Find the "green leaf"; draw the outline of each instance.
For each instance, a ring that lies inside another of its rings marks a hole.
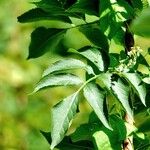
[[[119,100],[127,112],[130,116],[132,118],[133,118],[132,111],[129,104],[129,91],[127,86],[125,86],[125,84],[120,80],[117,81],[119,82],[113,81],[112,83],[111,78],[112,74],[108,73],[103,73],[99,76],[97,80],[99,84],[102,88],[106,88],[106,90],[110,92],[113,96],[115,96],[116,99]]]
[[[140,84],[142,83],[142,79],[140,77],[137,73],[123,73],[122,75],[126,78],[124,79],[128,79],[127,80],[133,88],[138,95],[141,100],[141,102],[145,105],[146,105],[145,101],[146,95],[146,88],[144,84]]]
[[[40,27],[38,28],[32,32],[31,37],[31,42],[29,48],[29,54],[28,59],[30,58],[34,58],[39,57],[41,56],[49,50],[54,51],[55,47],[58,45],[59,41],[63,38],[64,34],[67,31],[64,29],[55,29],[49,28],[47,29],[43,27]]]
[[[149,76],[144,78],[143,77],[142,81],[148,84],[150,84],[150,77]]]
[[[104,108],[103,108],[105,97],[105,93],[104,93],[98,89],[97,85],[93,83],[89,83],[84,87],[83,91],[84,89],[84,95],[88,102],[91,106],[97,115],[98,117],[101,121],[105,127],[111,130],[112,130],[112,129],[109,124],[104,113]]]
[[[55,14],[64,12],[64,8],[63,10],[61,3],[59,1],[55,0],[42,0],[38,2],[33,2],[37,7],[42,9],[48,12],[54,13]]]
[[[121,46],[123,45],[124,47],[124,38],[123,40],[124,35],[124,31],[123,26],[124,28],[124,22],[128,20],[133,18],[134,16],[134,10],[126,1],[122,0],[116,0],[118,1],[111,0],[107,0],[103,1],[101,0],[100,3],[100,21],[99,25],[101,30],[106,34],[111,41],[113,39],[116,43],[118,46],[118,42]]]
[[[50,75],[52,74],[48,75],[42,78],[36,86],[34,90],[34,92],[36,92],[42,89],[44,89],[49,87],[62,86],[74,85],[78,85],[82,83],[82,80],[78,77],[74,75],[70,74],[66,74],[52,75]]]
[[[69,17],[61,15],[56,15],[52,13],[48,13],[43,10],[39,8],[35,8],[35,9],[30,10],[27,12],[18,17],[18,21],[22,23],[33,22],[43,20],[55,20],[64,22],[68,23],[72,23],[70,19],[69,18]]]
[[[111,90],[111,80],[112,74],[110,73],[101,73],[97,79],[97,83],[103,88],[110,92]]]
[[[84,51],[78,52],[77,53],[83,56],[93,63],[100,71],[104,71],[106,68],[108,62],[109,64],[109,59],[108,61],[107,57],[108,56],[104,57],[103,52],[102,52],[96,48],[88,48],[88,49]]]
[[[122,79],[118,79],[118,81],[114,81],[112,84],[112,87],[113,93],[117,99],[121,102],[122,105],[125,109],[127,113],[130,117],[132,120],[133,118],[133,113],[129,103],[129,90],[128,86],[125,85],[121,80]]]
[[[93,126],[93,136],[95,144],[95,149],[100,150],[122,150],[122,142],[126,137],[126,128],[124,124],[123,119],[122,121],[119,117],[115,116],[110,116],[110,121],[112,128],[113,126],[113,131],[109,130],[103,126],[99,126],[101,125],[95,123]]]
[[[52,124],[51,135],[52,139],[51,148],[52,149],[59,143],[60,143],[63,138],[64,138],[65,134],[68,129],[70,125],[70,123],[76,113],[78,104],[78,95],[79,93],[77,92],[68,97],[63,100],[53,107],[52,112]]]
[[[79,60],[72,58],[67,58],[69,59],[61,60],[56,62],[52,65],[50,66],[44,71],[43,76],[45,76],[49,74],[55,73],[62,72],[69,70],[75,69],[79,69],[81,68],[86,70],[90,73],[88,74],[94,74],[92,68],[83,62]]]
[[[85,150],[93,150],[93,148],[90,142],[91,141],[87,141],[83,140],[78,142],[72,142],[71,138],[69,136],[65,136],[61,142],[55,147],[58,148],[62,150],[71,150],[69,149],[74,150],[82,150],[80,149]],[[50,145],[51,143],[51,133],[49,132],[40,131],[41,133],[45,138]]]
[[[76,13],[76,12],[85,13],[90,15],[94,15],[99,16],[99,1],[97,0],[91,0],[93,1],[89,0],[79,0],[67,10],[69,11],[67,12],[71,12]]]
[[[149,22],[150,18],[150,8],[148,8],[144,10],[139,17],[138,17],[134,20],[132,25],[131,28],[134,33],[141,36],[150,37],[150,27],[149,29],[150,25],[150,20]]]
[[[108,42],[107,38],[104,34],[98,27],[94,27],[89,25],[90,26],[86,26],[82,27],[82,25],[79,29],[81,33],[82,32],[87,38],[89,40],[95,45],[101,48],[106,52],[108,52],[109,48]]]
[[[73,142],[76,142],[86,140],[90,140],[91,138],[90,124],[84,124],[82,125],[76,129],[76,130],[72,135],[71,133],[71,138]]]
[[[113,68],[119,65],[119,54],[115,53],[111,53],[109,54],[110,60],[110,66],[108,66]]]
[[[145,58],[141,53],[139,57],[138,55],[137,62],[137,64],[142,64],[146,66],[147,67],[149,67],[149,64]]]
[[[51,133],[49,132],[40,131],[41,133],[45,138],[50,145],[51,143]]]

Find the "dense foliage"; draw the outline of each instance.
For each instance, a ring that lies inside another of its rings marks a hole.
[[[132,136],[133,138],[134,147],[138,149],[142,147],[148,148],[150,141],[141,132],[141,128],[137,128],[133,125],[134,119],[134,115],[139,111],[145,109],[150,110],[144,106],[150,107],[148,95],[150,81],[149,72],[150,67],[147,61],[141,52],[141,48],[135,45],[133,32],[139,35],[146,36],[150,36],[150,34],[144,30],[139,31],[138,25],[142,23],[143,19],[136,20],[131,29],[130,26],[133,21],[140,13],[144,9],[150,4],[145,0],[136,0],[132,1],[128,0],[58,0],[42,0],[38,2],[33,2],[36,7],[29,11],[18,17],[18,21],[22,23],[27,22],[32,22],[42,20],[56,20],[64,23],[66,25],[59,27],[48,27],[41,26],[35,29],[31,35],[31,42],[29,48],[29,54],[28,59],[40,57],[48,51],[52,51],[58,54],[67,56],[68,57],[54,63],[47,68],[44,72],[41,79],[36,86],[34,92],[47,88],[59,86],[76,86],[79,88],[73,93],[65,98],[53,107],[52,112],[52,123],[51,134],[43,132],[42,133],[51,145],[51,150],[55,147],[62,149],[60,150],[74,149],[85,150],[89,149],[108,150],[119,150],[125,147],[124,141]],[[66,136],[66,132],[67,132],[75,115],[80,112],[79,107],[80,100],[84,97],[92,108],[94,110],[89,117],[89,122],[80,126],[75,132],[70,135]],[[77,49],[66,44],[66,37],[69,31],[70,32],[75,29],[82,33],[88,42]],[[138,69],[141,64],[147,68],[147,73],[143,73]],[[84,76],[78,75],[74,70],[77,69],[84,70]],[[145,18],[150,16],[146,12],[144,18],[144,24],[148,22]],[[147,132],[147,123],[144,128]],[[115,52],[117,48],[118,53]]]

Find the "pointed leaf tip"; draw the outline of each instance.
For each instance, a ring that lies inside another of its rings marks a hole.
[[[112,130],[111,126],[109,125],[108,121],[104,112],[104,107],[105,93],[99,90],[96,84],[94,83],[88,83],[83,90],[84,90],[84,95],[88,102],[91,106],[95,112],[98,117],[105,127],[111,130]]]
[[[78,102],[78,95],[79,93],[77,92],[68,97],[63,100],[54,106],[52,110],[52,124],[51,135],[52,139],[51,148],[52,149],[59,143],[60,143],[63,138],[64,138],[65,134],[68,129],[70,125],[70,121],[72,120],[76,113],[79,100]]]

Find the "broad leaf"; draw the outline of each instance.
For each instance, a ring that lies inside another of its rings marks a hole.
[[[145,106],[146,104],[145,105],[146,92],[146,88],[144,84],[140,84],[142,83],[142,79],[140,77],[137,73],[123,73],[123,75],[131,85],[135,91],[138,95],[141,100],[141,101]]]
[[[55,48],[59,42],[63,37],[66,30],[64,29],[57,29],[47,28],[49,29],[42,27],[40,27],[38,28],[32,32],[31,37],[31,42],[29,48],[29,54],[28,59],[30,58],[34,58],[39,57],[45,53],[49,50],[54,51]]]
[[[112,129],[109,124],[104,113],[104,107],[103,109],[105,97],[105,93],[104,93],[98,89],[97,85],[94,83],[88,83],[83,90],[84,90],[84,95],[88,102],[91,106],[97,115],[98,117],[101,121],[105,127],[111,130]]]
[[[101,48],[106,52],[108,52],[109,48],[108,42],[107,38],[104,34],[98,27],[94,27],[89,25],[90,26],[86,26],[82,27],[82,25],[79,29],[81,33],[82,32],[87,38],[89,40],[95,45]]]
[[[18,17],[18,21],[22,23],[33,22],[43,20],[56,20],[68,23],[71,23],[71,19],[70,21],[69,17],[61,15],[56,15],[52,13],[48,13],[43,10],[39,8],[35,8],[35,9],[30,10],[27,12]]]
[[[83,62],[77,59],[72,58],[68,58],[68,59],[61,60],[56,62],[52,65],[50,66],[44,71],[43,76],[45,76],[49,74],[55,73],[62,72],[73,69],[79,69],[81,68],[86,70],[90,73],[88,74],[93,74],[93,71],[91,67],[87,65]]]
[[[53,75],[49,74],[51,75],[48,75],[42,78],[38,84],[36,86],[34,90],[34,92],[36,92],[42,89],[44,89],[50,87],[61,86],[74,85],[78,85],[82,83],[82,80],[78,77],[74,75],[70,74],[65,74]]]
[[[79,0],[67,10],[69,11],[67,12],[71,12],[76,13],[76,12],[85,13],[90,15],[94,15],[99,16],[99,1],[97,0],[91,0],[93,1],[89,0]]]
[[[71,121],[76,113],[78,104],[78,94],[79,94],[78,92],[66,98],[53,107],[52,112],[52,125],[51,134],[52,138],[51,149],[52,149],[59,143],[60,143],[63,138],[64,138],[65,134],[69,127]]]
[[[118,81],[114,81],[112,84],[112,87],[113,93],[117,99],[121,102],[122,105],[125,109],[127,113],[131,118],[132,120],[133,118],[133,113],[129,103],[129,90],[128,86],[125,85],[121,80],[122,79],[118,79]]]

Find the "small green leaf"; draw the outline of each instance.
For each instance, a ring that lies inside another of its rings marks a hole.
[[[145,105],[146,92],[146,88],[144,84],[141,84],[142,80],[138,74],[136,73],[123,73],[123,75],[131,85],[138,95],[141,100],[141,101],[145,106],[146,104]]]
[[[87,70],[89,73],[94,74],[92,69],[91,67],[87,65],[83,62],[77,59],[71,58],[67,58],[69,59],[61,60],[56,62],[52,65],[50,66],[44,71],[43,76],[45,76],[49,74],[55,73],[62,72],[69,70],[75,69],[79,69],[81,68]]]
[[[48,20],[52,21],[50,20],[55,20],[64,22],[68,23],[72,23],[70,19],[69,18],[69,17],[61,15],[57,15],[50,13],[48,13],[43,10],[39,8],[35,8],[35,9],[30,10],[27,12],[18,17],[18,21],[22,23],[33,22],[43,20]]]
[[[109,50],[109,47],[107,38],[104,34],[98,27],[94,27],[89,25],[89,26],[80,27],[79,29],[80,31],[81,32],[86,36],[88,40],[89,40],[95,45],[101,48],[106,52],[110,51]]]
[[[63,138],[64,138],[65,134],[68,129],[70,125],[71,120],[72,120],[76,113],[78,104],[78,95],[79,93],[77,92],[68,97],[63,100],[53,107],[52,112],[52,124],[51,135],[52,139],[51,148],[52,149],[59,143],[60,143]]]
[[[133,118],[133,113],[129,103],[129,90],[128,86],[125,85],[121,80],[122,79],[118,79],[118,81],[114,81],[112,84],[113,95],[120,101],[122,105],[125,109],[127,113],[131,118],[132,120]]]
[[[67,10],[69,11],[67,12],[71,12],[76,13],[76,12],[85,13],[90,15],[94,15],[99,16],[99,1],[97,0],[91,0],[93,1],[87,0],[79,0]]]
[[[42,89],[44,89],[50,87],[61,86],[74,85],[78,85],[82,83],[82,80],[78,77],[74,75],[70,74],[65,74],[53,75],[49,74],[51,75],[48,75],[42,78],[38,84],[36,86],[34,90],[34,92],[36,92]]]
[[[96,84],[92,83],[88,83],[83,90],[84,90],[84,95],[88,102],[91,106],[97,115],[98,117],[105,127],[111,130],[112,130],[112,129],[109,124],[104,113],[104,109],[103,107],[105,98],[105,94],[101,91],[98,88]]]
[[[34,58],[39,57],[41,56],[49,50],[54,51],[55,47],[58,45],[59,41],[63,38],[64,34],[67,31],[64,29],[55,29],[49,28],[47,29],[43,27],[40,27],[38,28],[32,32],[31,37],[31,42],[29,48],[29,54],[28,59],[30,58]]]

